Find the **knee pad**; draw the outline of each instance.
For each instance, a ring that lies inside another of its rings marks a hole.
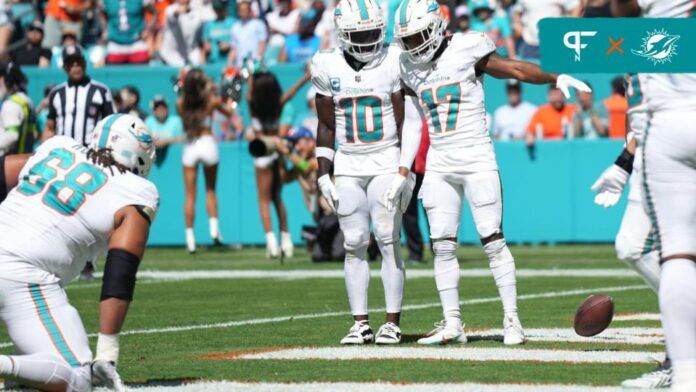
[[[441,291],[458,287],[459,275],[459,266],[456,254],[457,245],[454,241],[446,240],[437,240],[433,242],[434,260],[434,271],[437,288]]]
[[[397,241],[399,234],[395,232],[394,219],[393,215],[392,217],[383,216],[374,221],[374,232],[376,241],[380,244],[389,245]]]
[[[514,263],[514,259],[506,243],[505,239],[497,239],[499,240],[492,241],[484,245],[483,248],[489,260],[489,264],[491,268],[493,268],[510,263]]]
[[[501,232],[500,224],[500,220],[496,219],[491,219],[489,220],[484,220],[479,222],[475,222],[477,231],[480,238],[486,238]]]
[[[350,229],[343,232],[344,236],[344,246],[347,253],[358,254],[366,250],[369,243],[369,233],[362,230]]]

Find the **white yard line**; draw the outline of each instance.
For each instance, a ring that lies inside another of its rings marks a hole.
[[[613,320],[616,321],[661,321],[660,313],[637,313],[635,314],[620,314],[615,316]]]
[[[334,312],[313,313],[285,316],[240,320],[207,324],[199,324],[158,328],[129,330],[123,331],[120,335],[138,335],[157,334],[177,332],[185,332],[197,330],[218,329],[242,326],[285,322],[297,320],[304,320],[349,315],[349,311],[332,311]],[[555,291],[521,295],[517,296],[519,301],[538,299],[556,298],[590,294],[601,292],[606,293],[648,289],[646,285],[640,284],[639,285],[619,286],[606,287],[560,291]],[[500,301],[499,297],[487,297],[460,301],[460,305],[473,305]],[[402,307],[403,311],[427,309],[442,306],[439,302],[408,305]],[[11,347],[11,342],[0,343],[0,348]],[[373,312],[385,312],[384,308],[371,310]],[[97,334],[90,334],[89,337],[95,337]]]
[[[183,281],[201,279],[228,280],[239,279],[277,279],[286,280],[309,279],[343,279],[344,275],[343,269],[317,270],[184,270],[178,271],[166,270],[144,270],[137,272],[142,284],[146,281]],[[639,276],[632,269],[519,269],[515,272],[518,278],[561,277],[596,278],[633,278]],[[434,274],[432,269],[407,269],[406,275],[407,279],[433,278]],[[491,277],[491,271],[486,268],[476,268],[474,269],[461,269],[460,277]],[[99,284],[87,283],[79,283],[68,287],[72,289],[97,287]],[[370,275],[374,278],[380,278],[380,270],[372,270]],[[94,278],[101,279],[101,273],[96,273]]]
[[[441,347],[392,347],[376,346],[308,347],[294,348],[254,353],[231,354],[230,359],[251,360],[405,360],[415,359],[420,360],[439,360],[477,362],[502,361],[511,362],[587,363],[653,363],[658,361],[659,353],[631,351],[606,351],[529,349],[513,348],[481,348],[462,345],[452,345],[445,348]]]
[[[154,392],[167,392],[171,391],[192,392],[322,392],[330,391],[335,392],[352,392],[359,391],[382,392],[431,392],[435,391],[450,392],[578,392],[619,392],[623,389],[616,387],[599,387],[551,384],[500,384],[496,385],[490,384],[468,383],[419,383],[415,384],[375,382],[371,383],[345,382],[265,383],[247,383],[227,381],[219,382],[196,382],[179,386],[154,386],[130,387],[133,391]],[[103,389],[96,389],[97,392],[103,391]]]
[[[549,328],[525,329],[525,334],[528,339],[535,342],[553,342],[576,343],[607,343],[641,345],[662,345],[664,342],[663,330],[660,328],[614,328],[610,327],[598,335],[591,337],[582,337],[576,334],[572,328]],[[488,330],[478,330],[466,333],[468,337],[482,339],[494,337],[502,337],[503,329],[490,329]]]

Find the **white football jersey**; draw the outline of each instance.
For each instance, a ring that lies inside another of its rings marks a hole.
[[[313,58],[311,64],[312,83],[319,94],[333,98],[335,110],[335,130],[338,147],[334,162],[334,175],[370,176],[396,172],[399,158],[399,143],[391,96],[402,88],[399,73],[399,62],[401,51],[397,46],[392,45],[383,48],[380,55],[365,66],[359,71],[355,71],[347,62],[341,49],[336,48],[318,52]]]
[[[477,75],[475,67],[478,61],[495,50],[495,43],[483,33],[477,32],[454,33],[448,46],[436,61],[423,64],[412,63],[406,55],[402,55],[401,76],[406,86],[416,93],[427,120],[431,145],[427,159],[427,169],[435,171],[463,171],[497,169],[487,125],[484,101],[483,76]],[[462,148],[468,148],[467,153],[463,153]]]
[[[646,106],[651,110],[669,110],[696,109],[696,74],[643,74],[641,80]],[[637,0],[645,17],[660,18],[693,17],[696,7],[694,0]],[[690,37],[681,37],[685,39]]]
[[[13,189],[0,207],[0,270],[3,278],[30,283],[68,282],[77,276],[87,261],[105,253],[109,238],[114,228],[114,215],[121,208],[131,205],[141,206],[150,219],[154,219],[159,201],[158,191],[153,183],[130,172],[124,173],[95,165],[86,156],[87,149],[69,137],[56,136],[41,145],[29,160],[20,173],[18,186]]]

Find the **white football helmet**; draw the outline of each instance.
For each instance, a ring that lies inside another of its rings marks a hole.
[[[112,114],[99,121],[94,129],[90,148],[96,150],[109,149],[115,161],[129,169],[134,173],[142,177],[147,177],[149,173],[156,156],[154,142],[151,133],[140,118],[127,114]]]
[[[341,0],[334,10],[334,22],[338,38],[342,49],[357,60],[363,62],[369,62],[378,55],[383,45],[385,37],[385,19],[379,4],[376,0]]]
[[[397,9],[395,17],[394,30],[394,36],[399,45],[408,55],[411,60],[415,63],[425,63],[430,61],[444,39],[444,34],[447,26],[444,17],[442,16],[439,4],[434,0],[404,0]]]

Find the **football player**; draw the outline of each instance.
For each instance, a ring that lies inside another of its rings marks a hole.
[[[344,235],[345,257],[345,282],[354,324],[347,335],[341,340],[341,344],[364,344],[374,341],[379,344],[397,344],[401,338],[399,323],[405,274],[404,263],[400,254],[401,216],[410,199],[414,183],[409,170],[417,152],[420,138],[420,130],[403,130],[404,134],[409,133],[400,147],[399,133],[404,122],[404,101],[399,74],[400,50],[395,46],[383,46],[386,22],[377,0],[341,0],[335,9],[334,20],[341,47],[317,53],[311,61],[312,82],[317,91],[316,104],[319,118],[317,155],[319,164],[318,179],[319,188],[336,213]],[[385,293],[387,319],[375,336],[368,322],[367,296],[370,272],[366,256],[370,235],[370,223],[374,228],[374,232],[382,257],[381,274]],[[416,108],[406,111],[417,118],[411,124],[421,124]],[[330,177],[332,164],[335,177],[335,186]],[[339,148],[334,151],[335,142]]]
[[[618,203],[627,182],[630,177],[630,188],[628,196],[628,202],[615,243],[618,258],[636,270],[654,292],[658,293],[660,276],[659,253],[656,248],[655,233],[650,218],[643,206],[642,183],[642,148],[637,141],[642,141],[647,123],[647,116],[639,79],[639,75],[626,75],[626,96],[628,101],[626,146],[614,163],[602,173],[591,189],[596,192],[595,203],[606,208],[611,207]],[[622,387],[648,389],[670,387],[672,375],[670,362],[667,358],[658,368],[637,378],[626,380],[622,383]]]
[[[131,115],[115,114],[105,118],[96,126],[92,144],[88,149],[68,137],[56,136],[43,143],[33,155],[6,157],[3,172],[6,176],[0,188],[14,187],[0,206],[0,303],[2,319],[18,355],[0,355],[0,376],[38,389],[52,391],[91,391],[93,376],[110,388],[125,390],[116,368],[119,352],[119,333],[133,296],[136,272],[144,251],[150,227],[158,206],[158,190],[146,179],[155,157],[155,149],[151,135],[141,120]],[[86,333],[76,309],[70,305],[63,286],[77,276],[87,260],[106,253],[100,304],[100,330],[94,362]]]
[[[570,86],[583,91],[591,91],[587,85],[569,76],[545,73],[536,65],[504,58],[495,53],[495,44],[484,34],[479,32],[459,33],[445,37],[446,24],[436,0],[404,0],[398,8],[395,17],[394,37],[403,50],[401,76],[406,86],[406,93],[418,101],[427,118],[431,144],[427,159],[426,171],[420,195],[427,213],[434,253],[435,278],[443,308],[444,322],[438,323],[430,335],[419,340],[419,344],[441,344],[466,341],[460,314],[458,286],[460,272],[456,255],[458,230],[463,197],[468,201],[479,236],[502,300],[504,312],[504,343],[510,346],[524,343],[524,334],[517,312],[515,264],[502,232],[502,196],[500,179],[494,151],[487,129],[482,80],[484,73],[499,78],[510,78],[535,84],[554,83],[568,96]]]
[[[661,264],[659,291],[659,300],[667,351],[672,367],[672,391],[696,391],[696,223],[696,151],[696,74],[640,74],[640,78],[644,104],[648,115],[644,138],[638,141],[642,147],[643,163],[642,179],[644,205],[651,220]],[[639,16],[664,18],[693,17],[696,4],[689,0],[612,0],[613,16]]]

